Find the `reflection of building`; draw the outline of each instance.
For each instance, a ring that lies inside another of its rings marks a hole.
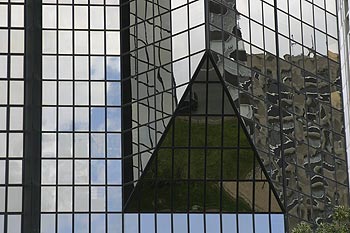
[[[232,233],[287,233],[300,221],[318,223],[329,220],[335,205],[348,205],[348,178],[345,151],[345,134],[350,135],[349,114],[346,108],[349,103],[349,38],[348,1],[327,0],[101,0],[0,0],[0,233]],[[337,8],[340,12],[343,34],[337,30]]]
[[[124,7],[125,17],[130,13],[130,22],[124,22],[125,47],[122,58],[125,82],[124,97],[124,155],[124,212],[129,213],[189,213],[189,219],[196,214],[203,212],[222,218],[223,213],[235,215],[239,219],[243,216],[248,216],[247,223],[236,226],[239,232],[249,232],[244,225],[252,225],[251,232],[255,231],[255,220],[273,213],[277,217],[285,217],[284,226],[288,232],[299,222],[304,221],[314,224],[329,220],[334,206],[348,204],[348,176],[346,159],[342,95],[336,24],[337,20],[335,2],[329,3],[292,2],[275,6],[273,2],[236,0],[201,0],[186,2],[158,2],[138,1]],[[261,225],[271,226],[275,224],[274,219],[268,218]],[[127,144],[132,137],[133,147]],[[143,139],[141,131],[148,136]]]
[[[339,22],[340,34],[339,36],[341,57],[340,62],[341,60],[341,67],[343,87],[344,106],[348,106],[350,101],[350,70],[350,32],[349,27],[350,29],[349,10],[349,0],[338,0],[338,14],[340,19]],[[344,113],[345,117],[345,130],[347,139],[350,139],[350,123],[349,119],[350,113],[350,108],[346,108]],[[347,140],[347,152],[348,156],[350,155],[349,151],[350,147],[350,140]]]

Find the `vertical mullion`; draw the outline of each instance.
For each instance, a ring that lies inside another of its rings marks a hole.
[[[88,82],[88,86],[89,90],[88,91],[89,95],[88,106],[88,132],[89,152],[88,160],[89,162],[89,182],[88,180],[89,188],[88,194],[89,198],[89,205],[88,224],[88,232],[91,232],[91,202],[92,204],[91,195],[91,166],[91,136],[92,138],[91,131],[91,31],[90,27],[91,23],[91,9],[90,11],[91,6],[90,1],[92,0],[88,0],[88,51]]]
[[[41,170],[40,166],[41,148],[41,110],[42,86],[41,80],[42,64],[41,59],[42,50],[41,25],[42,6],[40,0],[26,0],[25,11],[25,68],[24,76],[25,80],[24,117],[24,158],[23,203],[23,209],[22,232],[28,231],[35,233],[40,233],[40,196]]]
[[[75,142],[76,135],[75,130],[75,105],[76,107],[75,98],[75,86],[76,82],[75,71],[75,55],[76,57],[75,50],[75,45],[76,47],[75,40],[75,25],[74,27],[75,21],[75,13],[74,15],[75,9],[75,1],[73,0],[71,5],[72,9],[72,26],[71,24],[72,32],[72,80],[73,78],[72,85],[72,92],[73,90],[72,99],[72,104],[73,102],[72,111],[72,141],[73,139],[72,146],[72,175],[71,173],[72,179],[72,232],[75,232],[75,186],[75,180],[74,176],[75,172]]]
[[[105,130],[104,133],[104,149],[105,147],[104,156],[104,163],[105,167],[104,169],[105,177],[104,186],[103,186],[105,190],[105,207],[104,211],[105,221],[104,220],[105,228],[105,232],[108,233],[108,214],[107,216],[108,208],[108,185],[107,181],[108,179],[107,172],[108,166],[107,151],[108,150],[107,145],[107,133],[108,131],[107,126],[108,126],[107,122],[108,118],[107,116],[108,112],[107,103],[107,96],[108,98],[107,91],[107,61],[106,57],[107,51],[107,39],[106,41],[107,35],[107,28],[106,19],[107,21],[106,12],[106,0],[103,0],[104,4],[103,5],[103,9],[104,29],[104,52],[103,56],[104,64],[104,81],[103,79],[104,85],[104,110],[105,114],[104,125]]]
[[[55,163],[56,168],[55,193],[55,212],[56,210],[55,217],[55,232],[58,232],[58,178],[59,174],[58,169],[58,162],[59,162],[58,158],[59,154],[58,155],[59,137],[59,132],[58,134],[59,126],[58,122],[59,120],[59,106],[58,108],[59,102],[59,86],[60,82],[59,67],[59,7],[58,0],[56,0],[56,29],[55,27],[56,35],[56,55],[55,53],[56,61],[56,84],[57,82],[56,89],[56,104],[55,109],[56,107],[55,115],[56,113],[56,133],[55,131],[56,137],[56,149],[55,147],[56,157],[55,155],[56,165]]]
[[[279,73],[280,67],[279,56],[280,58],[279,49],[279,38],[278,34],[279,30],[278,23],[278,11],[277,4],[278,0],[274,0],[274,9],[275,29],[275,36],[276,46],[277,74],[278,94],[279,105],[279,109],[282,109],[281,102],[281,82],[280,78],[281,78]],[[283,115],[282,111],[279,111],[279,126],[280,130],[279,135],[280,133],[280,137],[281,151],[280,149],[282,164],[286,164],[284,162],[284,154],[283,147],[284,149],[283,142]],[[285,173],[285,168],[286,167],[282,166],[282,170],[283,178],[282,182],[283,192],[283,196],[284,200],[283,203],[287,203],[286,192],[287,192],[286,183],[286,179],[284,175]],[[285,229],[288,229],[288,219],[287,215],[284,215],[285,225]],[[289,23],[289,19],[290,15],[288,18]]]
[[[10,132],[9,134],[10,126],[10,79],[11,81],[10,74],[11,61],[10,50],[10,45],[11,17],[11,5],[9,0],[8,3],[8,9],[7,7],[8,15],[8,21],[7,28],[8,30],[7,35],[8,39],[7,46],[7,94],[6,118],[6,147],[5,168],[5,204],[4,225],[4,232],[6,233],[7,232],[8,212],[8,187],[9,159],[9,144]]]

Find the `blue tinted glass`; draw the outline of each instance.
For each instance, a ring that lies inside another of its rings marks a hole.
[[[110,131],[121,131],[121,113],[120,108],[108,108],[107,111],[107,130]]]
[[[74,217],[74,233],[88,233],[89,220],[89,216],[86,214],[75,214]]]
[[[120,83],[118,82],[111,82],[107,83],[107,104],[109,105],[113,105],[117,106],[121,104],[121,94]]]
[[[4,215],[0,215],[0,233],[3,233],[4,225]],[[45,233],[47,232],[42,232]]]
[[[4,225],[4,215],[0,215],[0,233],[3,233]],[[45,233],[44,231],[43,233]]]
[[[21,233],[21,216],[19,215],[8,215],[7,224],[7,232],[10,233]]]
[[[122,233],[122,218],[121,214],[108,214],[108,232],[117,233]]]
[[[88,108],[80,107],[76,107],[75,110],[75,118],[74,127],[76,131],[85,131],[89,130],[89,110]]]
[[[58,217],[58,233],[71,233],[72,231],[72,215],[68,214],[59,214]]]
[[[120,134],[114,133],[116,134],[108,134],[107,137],[107,156],[110,158],[121,158],[121,139]]]
[[[100,158],[105,157],[105,134],[98,134],[94,133],[96,134],[91,134],[91,157],[98,157]]]
[[[223,214],[222,217],[223,233],[237,233],[237,215],[235,214]]]
[[[187,214],[174,214],[173,217],[173,222],[174,230],[173,228],[174,233],[187,233],[188,226],[187,225]]]
[[[239,214],[238,216],[238,220],[239,232],[249,233],[253,233],[253,219],[251,214]]]
[[[203,216],[202,214],[190,214],[190,233],[204,233],[204,229]]]
[[[108,184],[121,184],[122,180],[121,179],[121,160],[108,160],[107,165],[107,180]]]
[[[103,80],[104,78],[104,66],[105,68],[104,61],[104,57],[91,57],[91,79],[94,80]]]
[[[254,216],[255,220],[255,233],[264,233],[269,232],[269,215],[265,214],[257,214]]]
[[[155,229],[155,227],[154,214],[142,214],[141,217],[141,233],[154,233]]]
[[[215,233],[220,232],[220,215],[218,214],[206,214],[206,233]]]
[[[108,211],[121,211],[122,207],[122,201],[121,203],[122,193],[121,187],[108,187],[107,195],[108,199],[107,206]]]
[[[92,214],[91,217],[91,233],[105,233],[105,215],[103,214]]]
[[[105,161],[103,160],[91,160],[91,183],[94,184],[104,184],[105,182]]]
[[[42,215],[41,216],[41,233],[48,233],[55,232],[55,215],[51,214],[44,214]],[[1,225],[1,219],[0,221],[0,227]],[[0,229],[2,229],[1,227]]]
[[[171,233],[171,215],[167,214],[158,214],[157,217],[157,232],[167,233]]]
[[[59,117],[59,124],[58,122],[59,131],[72,131],[73,129],[73,108],[67,107],[61,107],[60,106],[58,115]]]
[[[271,223],[272,233],[278,233],[283,232],[285,231],[284,226],[284,215],[280,214],[272,214],[271,217]]]
[[[125,214],[124,217],[124,232],[127,233],[137,233],[138,231],[139,224],[138,223],[138,215],[136,214]]]
[[[105,108],[95,107],[91,109],[91,131],[104,131],[105,129]]]
[[[119,57],[108,57],[107,60],[107,79],[110,80],[120,80],[120,61]]]

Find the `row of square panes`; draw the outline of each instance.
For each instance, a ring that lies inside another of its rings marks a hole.
[[[4,29],[0,29],[0,53],[24,53],[24,30],[10,29],[12,30]],[[10,43],[8,43],[8,39],[10,39]],[[8,37],[8,34],[10,34],[10,37]]]
[[[22,187],[20,186],[10,186],[4,187],[0,186],[0,213],[9,212],[21,212],[22,210]],[[6,202],[7,199],[7,204]]]
[[[337,38],[337,20],[335,15],[331,14],[320,8],[316,6],[312,7],[312,5],[310,4],[305,5],[302,20],[300,13],[301,13],[300,9],[291,8],[289,14],[291,22],[297,20],[301,20],[309,25],[314,27],[326,33],[326,23],[327,25],[327,29],[329,34],[336,38]],[[275,26],[274,15],[275,11],[274,7],[270,5],[265,3],[262,5],[260,0],[251,0],[250,4],[255,7],[247,7],[248,1],[244,1],[247,3],[237,3],[237,8],[240,13],[245,16],[249,17],[259,23],[267,26],[274,30]],[[288,17],[286,8],[278,11],[278,23],[281,17]],[[298,6],[299,1],[295,1],[289,6]],[[314,14],[315,15],[315,19],[311,16]],[[249,14],[247,9],[250,9],[250,14]],[[328,23],[332,22],[332,25],[328,24]],[[278,29],[282,29],[280,25]]]
[[[74,49],[74,54],[88,54],[88,53],[96,55],[106,54],[109,55],[120,55],[120,42],[119,44],[120,33],[117,31],[67,31],[43,30],[43,45],[42,43],[43,54],[72,54]],[[73,32],[74,34],[74,44],[73,41]],[[1,47],[0,50],[1,53]]]
[[[111,132],[121,132],[121,108],[106,108],[102,107],[84,108],[74,108],[74,120],[73,117],[73,108],[67,107],[59,107],[58,109],[55,107],[42,107],[42,131],[63,131],[67,132],[76,131],[83,131],[88,130],[95,132],[102,132],[106,131]],[[89,121],[91,127],[89,130]]]
[[[69,80],[75,79],[76,80],[120,80],[120,58],[116,56],[115,57],[107,56],[108,57],[100,56],[43,56],[42,59],[43,59],[42,76],[44,80],[50,79]]]
[[[140,214],[142,215],[134,214],[104,214],[57,214],[41,214],[41,233],[64,233],[68,232],[81,233],[89,233],[89,228],[91,233],[147,233],[154,233],[155,231],[163,233],[245,233],[280,233],[285,231],[284,226],[284,216],[281,214],[270,214],[272,215],[258,214],[253,215],[245,214],[241,214],[237,215],[233,214],[205,214],[207,215],[199,214]]]
[[[5,219],[5,216],[1,214],[0,215],[0,233],[21,233],[21,215],[7,215]],[[7,217],[7,221],[6,223],[7,227],[5,230],[5,223]]]
[[[0,131],[10,130],[11,131],[16,131],[23,130],[23,107],[10,107],[8,108],[4,107],[0,107]],[[7,122],[7,115],[9,109],[9,118]],[[9,124],[7,127],[7,123]]]
[[[324,57],[319,56],[317,60],[313,58],[304,58],[307,63],[304,68],[295,65],[303,66],[303,61],[300,57],[296,60],[287,62],[286,60],[279,59],[281,76],[287,77],[287,75],[291,76],[292,72],[300,81],[292,84],[291,79],[284,79],[283,83],[284,87],[296,87],[301,88],[305,86],[305,83],[313,86],[318,84],[319,87],[323,87],[328,86],[328,88],[336,89],[340,90],[340,81],[338,73],[337,73],[340,68],[338,63],[336,63]],[[236,69],[240,69],[245,72],[244,77],[249,78],[253,76],[262,78],[268,82],[274,83],[276,78],[277,77],[270,77],[277,74],[271,71],[277,69],[275,62],[276,57],[269,54],[264,54],[262,50],[260,54],[256,54],[256,59],[248,60],[248,64],[244,65],[224,57],[224,64],[228,67],[236,67]],[[313,67],[309,67],[306,65],[311,63],[314,63]],[[270,62],[266,62],[266,59],[272,59]],[[254,67],[254,70],[251,70],[250,66]],[[331,89],[329,89],[329,94],[331,93]],[[261,60],[265,58],[265,62]],[[301,64],[297,64],[297,62],[301,62]],[[315,65],[317,61],[318,66]],[[275,78],[271,79],[268,78]]]
[[[302,37],[301,26],[297,27],[300,31],[297,33],[292,33],[291,36],[292,40],[289,40],[289,33],[288,28],[286,32],[281,30],[283,36],[279,35],[279,40],[281,43],[279,46],[280,57],[283,58],[285,54],[289,54],[296,55],[302,54],[302,50],[301,52],[295,51],[295,46],[301,47],[302,43],[310,48],[315,49],[315,44],[317,52],[324,56],[328,56],[328,50],[338,55],[338,44],[337,40],[317,30],[314,31],[311,27],[308,27],[303,23],[304,29],[304,37]],[[250,25],[251,33],[255,35],[250,38],[249,27],[242,27],[242,24],[245,23],[249,26],[249,20],[244,21],[242,16],[240,22],[242,33],[242,38],[246,41],[250,41],[254,45],[264,49],[273,54],[277,54],[276,53],[275,32],[252,21],[251,20]],[[220,40],[216,42],[220,44],[225,42]],[[290,48],[290,43],[293,43],[294,47]],[[243,42],[237,42],[237,46],[238,45]],[[281,28],[285,28],[287,27],[282,25]],[[212,45],[215,41],[211,41]],[[285,42],[286,46],[281,42]],[[223,49],[221,46],[219,51]],[[215,30],[213,27],[211,30]],[[292,50],[292,53],[289,51]]]
[[[94,106],[98,105],[117,106],[121,106],[121,90],[119,82],[99,82],[77,81],[73,82],[67,81],[62,81],[58,82],[52,81],[42,81],[42,91],[43,95],[42,102],[43,105],[73,105],[73,91],[74,93],[74,105],[75,107],[79,106],[90,105]],[[107,101],[104,99],[107,98]],[[0,83],[1,86],[1,80]]]
[[[120,212],[122,209],[122,186],[110,186],[104,187],[91,185],[93,186],[75,186],[74,188],[71,186],[49,186],[41,187],[41,211],[44,212],[89,212],[89,211],[94,212]]]
[[[19,4],[13,5],[1,4],[0,2],[0,28],[3,27],[24,27],[24,5],[17,5]],[[8,21],[9,14],[11,14],[10,23]]]
[[[313,14],[312,8],[318,8],[318,10],[325,10],[329,13],[335,15],[337,14],[336,9],[336,1],[334,0],[327,1],[321,0],[317,0],[312,3],[312,1],[304,0],[300,1],[282,0],[277,2],[277,8],[282,11],[287,12],[292,15],[298,18],[305,17],[309,18],[303,18],[303,21],[306,20],[312,24],[313,20],[312,16]],[[256,12],[262,12],[261,4],[265,5],[263,10],[265,15],[265,6],[271,8],[275,5],[273,0],[267,0],[263,1],[259,0],[252,0],[248,1],[244,0],[237,0],[236,5],[238,12],[247,16],[250,14],[252,17],[256,17]],[[327,3],[325,7],[324,3]],[[248,12],[250,8],[251,12]]]
[[[0,136],[0,159],[8,157],[9,158],[22,158],[23,156],[23,133],[2,133],[1,131]]]
[[[340,69],[339,64],[333,61],[338,61],[338,59],[333,56],[331,58],[332,60],[328,59],[320,54],[316,54],[316,59],[315,57],[307,56],[309,49],[305,47],[301,47],[298,43],[294,43],[294,46],[292,50],[294,54],[298,60],[293,61],[286,61],[284,56],[280,62],[288,64],[293,68],[297,68],[301,69],[300,66],[303,66],[303,62],[298,66],[295,66],[299,61],[302,57],[299,58],[299,55],[305,54],[304,60],[313,62],[317,59],[319,65],[318,67],[318,71],[322,71],[322,67],[327,69],[332,68],[335,70]],[[244,69],[250,68],[250,66],[254,65],[255,69],[260,66],[262,68],[266,67],[269,63],[275,67],[274,60],[267,63],[265,58],[265,60],[259,60],[262,62],[251,64],[255,60],[251,61],[252,60],[248,59],[248,63],[246,65],[239,64],[232,60],[225,59],[226,62],[231,63],[236,66],[240,66]],[[245,52],[252,57],[256,56],[259,57],[264,57],[264,50],[258,48],[248,43],[244,42],[245,44]],[[332,82],[338,79],[339,75],[333,75],[334,71],[333,73],[328,73],[326,78],[323,74],[323,79],[327,79]],[[313,67],[308,67],[306,64],[304,69],[308,69],[309,74],[315,74],[316,72],[316,65],[313,65]],[[287,48],[280,48],[281,51],[286,50],[286,54],[290,54],[289,47]],[[278,39],[288,41],[284,43],[290,44],[287,38],[280,36]],[[276,59],[272,54],[265,52],[265,56]],[[214,52],[222,53],[221,49],[216,52],[217,48]],[[321,63],[324,66],[320,66]],[[317,74],[319,76],[322,74]],[[331,75],[331,77],[327,76]]]
[[[96,185],[100,184],[101,185],[105,184],[110,185],[122,185],[121,170],[121,160],[113,160],[109,159],[105,160],[98,160],[94,159],[88,160],[77,159],[73,160],[63,159],[53,160],[43,159],[41,163],[42,171],[41,183],[44,185],[51,185],[55,184],[64,185],[69,185],[73,184],[73,179],[76,185],[85,185],[89,184]]]
[[[22,79],[23,77],[24,63],[24,56],[11,55],[9,58],[7,55],[0,55],[0,82],[4,79],[8,79],[6,78],[10,77],[14,79]],[[0,83],[0,91],[0,95],[3,95],[3,91],[2,89],[4,84]],[[9,71],[8,69],[8,61],[10,64]]]
[[[183,57],[171,63],[170,53],[166,61],[162,61],[162,68],[156,68],[151,66],[147,67],[143,60],[144,59],[139,60],[136,55],[137,51],[138,50],[131,52],[130,62],[131,64],[131,72],[129,77],[123,77],[123,81],[127,82],[131,79],[137,80],[141,77],[148,75],[151,75],[151,77],[155,77],[154,73],[161,71],[166,73],[172,69],[173,74],[177,80],[182,75],[182,81],[177,85],[179,85],[183,82],[190,79],[198,67],[198,65],[203,56],[204,52],[202,51],[196,53],[189,56]],[[170,88],[170,84],[168,84],[164,91],[168,90]]]
[[[43,0],[42,3],[45,4],[66,4],[70,5],[74,3],[76,5],[82,4],[85,5],[118,5],[120,4],[120,0]]]
[[[42,157],[45,158],[68,158],[68,159],[73,157],[73,150],[74,152],[74,158],[78,158],[82,159],[87,158],[121,158],[121,138],[120,134],[114,134],[110,133],[106,134],[102,133],[90,134],[90,143],[89,140],[89,134],[79,133],[71,134],[73,133],[59,133],[58,135],[54,133],[42,133]]]
[[[22,182],[22,160],[13,159],[5,160],[3,160],[0,156],[0,186],[4,185],[5,184],[21,184]],[[6,183],[6,176],[8,180]]]
[[[318,41],[318,37],[322,37],[322,35],[326,39],[327,35],[316,29],[316,37],[314,33],[315,33],[314,28],[313,28],[304,23],[293,18],[289,22],[287,18],[284,21],[288,23],[282,24],[280,19],[279,22],[279,33],[289,38],[291,34],[293,39],[299,43],[303,43],[302,40],[304,40],[304,44],[310,48],[314,47],[314,43],[309,43],[310,39]],[[249,29],[251,26],[251,31],[254,36],[252,38],[252,43],[258,46],[263,47],[263,34],[262,25],[248,19],[242,16],[238,19],[240,26],[240,28],[242,31],[243,40],[250,41],[250,34]],[[337,36],[337,25],[331,27],[333,31],[331,34],[333,37],[328,36],[328,40],[332,41],[331,45],[335,48],[332,50],[338,53],[336,39],[332,38]],[[265,35],[266,37],[269,34],[274,35],[274,32],[264,27]],[[288,25],[293,22],[296,26],[294,31],[289,31]],[[326,43],[324,38],[323,42],[318,43],[323,47],[327,47]],[[287,15],[283,15],[283,13],[279,11],[279,18],[283,17],[288,17]],[[260,39],[260,43],[258,40],[255,43],[253,40],[255,38]],[[260,30],[260,36],[255,36]],[[222,24],[215,26],[221,28]],[[327,56],[323,51],[322,53]],[[302,37],[302,32],[304,34]],[[303,32],[301,31],[303,28]]]
[[[97,29],[118,30],[120,26],[119,21],[119,7],[107,6],[80,6],[58,5],[60,6],[52,5],[43,5],[42,9],[43,13],[43,29],[49,29],[47,28],[57,29],[72,29],[74,24],[74,29],[90,29],[92,30]],[[74,15],[74,22],[73,19],[73,13]],[[56,15],[58,12],[58,16]]]

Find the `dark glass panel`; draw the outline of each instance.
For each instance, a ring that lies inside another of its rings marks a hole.
[[[237,178],[238,172],[237,174],[238,166],[238,157],[237,150],[233,149],[230,150],[228,149],[224,150],[223,151],[223,180],[237,180]]]
[[[242,126],[235,115],[223,115],[223,111],[232,114],[236,113],[229,101],[224,102],[225,109],[222,109],[223,94],[228,101],[228,94],[217,74],[211,76],[211,83],[199,81],[195,78],[188,88],[187,93],[179,104],[177,112],[163,137],[162,142],[152,156],[126,207],[126,211],[134,211],[138,204],[141,212],[153,210],[166,211],[170,210],[179,211],[201,212],[205,209],[209,211],[244,212],[252,211],[254,203],[253,199],[255,172],[260,171],[259,179],[265,183],[269,193],[269,184],[256,158],[256,154],[250,145],[248,138],[243,130],[239,131]],[[199,73],[213,72],[208,70],[206,63]],[[203,95],[210,92],[210,105],[207,104],[207,100]],[[208,112],[216,115],[203,116],[197,114],[201,113],[205,114]],[[263,211],[267,212],[265,207],[256,207]],[[218,182],[222,178],[230,182]],[[191,94],[192,93],[200,93],[199,97]],[[192,147],[187,147],[190,139]],[[227,149],[220,148],[223,144]],[[188,179],[188,183],[182,181]],[[173,143],[176,147],[172,148]]]
[[[249,149],[245,150],[246,149],[240,149],[239,152],[239,166],[238,164],[239,170],[239,180],[252,179],[253,179],[254,171],[254,160],[255,156],[253,150]]]
[[[190,152],[190,179],[204,179],[204,174],[205,150],[201,149],[192,149]]]
[[[188,207],[188,191],[189,185],[187,181],[178,181],[173,183],[173,193],[172,191],[173,199],[173,211],[178,212],[183,212],[187,211]]]
[[[188,179],[188,173],[189,163],[188,158],[189,160],[188,152],[189,154],[188,149],[175,149],[173,153],[174,153],[174,169],[173,167],[174,178],[175,180],[184,179]]]
[[[191,147],[203,147],[205,144],[205,139],[206,131],[205,126],[206,128],[205,121],[205,117],[200,117],[195,116],[191,117]]]
[[[223,146],[226,147],[237,147],[238,143],[238,130],[239,132],[238,119],[235,117],[224,117],[224,123],[223,132],[224,130],[223,136],[224,134],[223,141]]]
[[[221,165],[222,167],[221,160],[222,155],[221,157],[222,150],[218,149],[207,149],[206,152],[207,152],[206,157],[206,179],[212,179],[217,180],[221,179]]]
[[[238,202],[237,211],[240,212],[245,213],[243,212],[251,213],[253,210],[253,195],[254,183],[250,181],[250,182],[245,181],[243,182],[238,182]]]

